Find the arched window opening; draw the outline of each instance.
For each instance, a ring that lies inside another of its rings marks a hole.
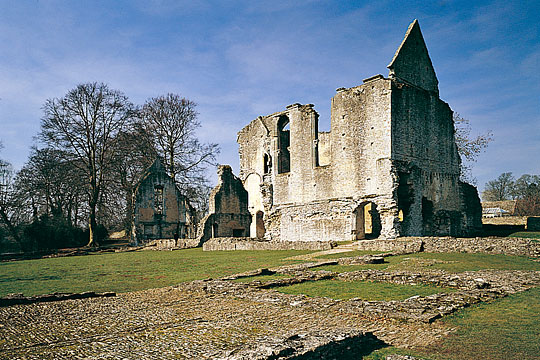
[[[279,119],[277,124],[278,132],[278,174],[290,172],[290,154],[289,150],[290,142],[290,136],[289,119],[286,115],[282,115]]]

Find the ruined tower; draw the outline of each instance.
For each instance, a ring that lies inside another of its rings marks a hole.
[[[438,81],[417,20],[411,23],[402,42],[389,65],[389,77],[378,75],[365,79],[362,85],[346,89],[341,87],[331,101],[331,132],[318,132],[318,114],[312,105],[295,104],[287,106],[285,110],[255,119],[237,134],[240,148],[240,177],[248,193],[248,205],[252,218],[250,233],[252,237],[291,240],[344,240],[382,237],[443,235],[462,236],[475,234],[481,227],[481,211],[480,202],[475,188],[460,181],[460,160],[455,142],[452,109],[439,98]]]

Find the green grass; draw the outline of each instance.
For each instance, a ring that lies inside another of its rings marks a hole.
[[[119,293],[173,285],[181,282],[209,278],[215,278],[264,267],[270,267],[299,262],[297,261],[282,261],[288,257],[308,253],[310,251],[227,251],[203,252],[201,248],[172,251],[143,251],[42,259],[17,261],[0,263],[0,297],[10,293],[22,293],[28,296],[56,292],[76,292],[93,291],[100,292],[111,291]]]
[[[527,291],[509,296],[491,303],[483,303],[464,310],[442,319],[443,322],[452,327],[457,327],[457,332],[442,343],[421,351],[436,359],[540,359],[540,288],[534,288]]]
[[[359,298],[369,301],[377,301],[404,300],[414,295],[426,296],[438,293],[456,291],[453,289],[422,285],[416,285],[416,286],[366,281],[351,281],[335,280],[329,280],[311,281],[280,288],[276,289],[280,292],[288,294],[304,294],[311,297],[326,297],[336,299],[345,300],[353,298]]]
[[[411,270],[411,271],[428,269],[443,270],[450,272],[477,271],[486,269],[505,270],[533,270],[540,271],[540,263],[526,257],[499,255],[501,254],[478,254],[456,253],[418,253],[414,254],[386,257],[384,264],[350,265],[333,265],[321,267],[313,270],[326,270],[338,272],[342,272],[369,269],[390,270]]]
[[[540,239],[540,231],[524,231],[520,232],[516,232],[509,235],[509,237],[527,238],[532,239]]]

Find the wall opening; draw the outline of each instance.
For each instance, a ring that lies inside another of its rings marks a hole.
[[[315,168],[319,166],[319,144],[318,135],[319,133],[318,128],[319,116],[317,112],[313,111],[312,118],[312,135],[311,133],[312,139],[312,164],[313,168]]]
[[[161,185],[156,185],[154,188],[154,210],[155,214],[160,215],[164,214],[163,213],[163,199],[164,201],[163,194],[163,186]]]
[[[422,211],[423,231],[423,235],[425,236],[434,234],[433,233],[433,223],[434,219],[433,202],[427,199],[426,197],[422,197]]]
[[[244,237],[245,229],[234,228],[236,229],[232,229],[232,236],[235,237]]]
[[[256,214],[256,237],[259,238],[263,238],[265,234],[264,215],[264,214],[262,211],[258,211]]]
[[[278,164],[278,174],[290,172],[290,154],[289,150],[290,144],[290,136],[289,119],[286,115],[282,115],[279,119],[277,124],[278,130]]]
[[[372,202],[367,202],[359,205],[353,212],[353,223],[352,230],[354,240],[371,239],[379,237],[381,230],[380,216],[379,215],[376,204]]]
[[[216,223],[215,222],[212,226],[212,238],[216,238],[219,237],[218,234],[218,224]]]
[[[406,221],[408,217],[412,203],[414,202],[414,193],[412,184],[410,180],[410,174],[401,172],[398,173],[399,182],[397,191],[398,203],[398,209],[401,215],[402,221]]]
[[[264,174],[269,174],[272,168],[272,160],[271,156],[265,153],[263,157],[263,166]]]

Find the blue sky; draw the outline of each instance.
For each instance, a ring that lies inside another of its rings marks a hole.
[[[107,83],[111,88],[123,91],[135,104],[142,104],[148,98],[170,92],[177,93],[198,103],[201,141],[219,143],[223,149],[217,161],[238,168],[236,133],[255,117],[282,110],[290,103],[313,103],[320,116],[322,130],[329,130],[330,102],[336,88],[360,85],[363,79],[379,73],[388,75],[386,68],[412,20],[418,19],[439,79],[440,95],[456,111],[471,121],[474,133],[493,132],[495,139],[473,167],[480,187],[503,172],[540,174],[540,1],[275,1],[169,1],[163,0],[119,1],[76,1],[0,0],[0,140],[4,144],[0,157],[9,161],[18,169],[24,164],[39,128],[43,104],[47,98],[61,97],[79,83],[95,81]]]

